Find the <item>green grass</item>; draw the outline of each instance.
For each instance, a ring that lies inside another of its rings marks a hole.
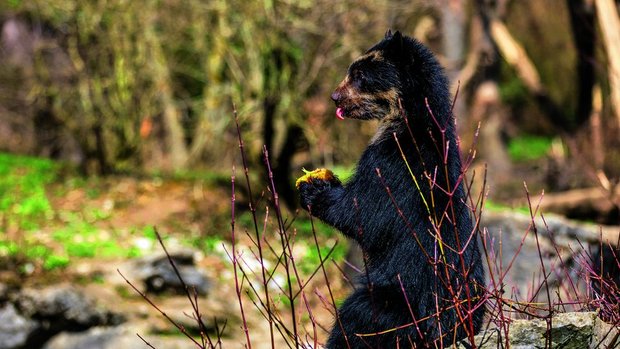
[[[491,212],[515,212],[528,215],[530,214],[530,209],[526,206],[511,207],[504,204],[498,203],[490,200],[486,200],[484,206],[485,210],[487,210]]]
[[[58,179],[61,166],[48,159],[0,153],[0,257],[35,265],[46,271],[66,268],[74,258],[130,258],[140,256],[143,252],[139,248],[123,246],[115,231],[107,231],[98,227],[97,223],[109,219],[111,212],[95,207],[84,207],[79,212],[63,211],[54,211],[48,196],[48,187]],[[87,182],[81,177],[67,179],[63,186],[59,186],[52,195],[62,196],[73,187],[84,189],[88,198],[93,199],[99,197],[102,192],[98,185],[87,186]],[[155,238],[152,227],[137,229],[140,233],[151,239]],[[51,237],[51,241],[41,239],[40,228],[52,228],[46,236]],[[6,231],[18,231],[17,238],[9,239],[6,235]]]
[[[510,157],[513,161],[520,162],[531,161],[541,159],[548,153],[552,143],[552,138],[528,135],[521,136],[511,139],[508,145],[508,152]]]
[[[65,226],[54,231],[51,235],[54,240],[63,246],[64,251],[68,257],[83,258],[93,258],[97,257],[108,258],[134,258],[142,255],[142,251],[138,248],[134,246],[128,248],[119,244],[115,231],[104,231],[93,224],[83,219],[77,214],[68,214],[64,216],[68,220]],[[148,226],[139,230],[143,236],[153,240],[156,238],[152,227]]]
[[[345,182],[353,175],[355,171],[355,167],[352,167],[336,166],[331,169],[334,174],[343,182]]]
[[[135,226],[122,231],[108,225],[114,211],[100,208],[100,204],[88,204],[89,200],[105,199],[106,182],[76,177],[63,178],[59,181],[61,165],[50,160],[0,153],[0,258],[16,265],[24,272],[62,270],[78,259],[136,258],[152,248],[159,249],[153,226]],[[321,255],[325,257],[338,236],[334,229],[317,220],[311,222],[306,213],[302,213],[290,226],[289,233],[296,232],[296,243],[304,246],[303,258],[298,259],[299,267],[306,273],[313,272],[320,264],[319,254],[314,246],[312,235],[314,230],[321,242]],[[179,240],[183,244],[197,247],[208,253],[217,253],[227,237],[219,235],[189,237]],[[74,190],[83,192],[88,200],[76,211],[53,208],[50,201],[51,197],[61,200]],[[214,182],[223,178],[216,174],[204,174],[198,175],[188,173],[176,176],[170,180],[183,180],[187,179]],[[249,211],[237,216],[239,231],[253,231],[253,221]],[[341,262],[346,254],[346,244],[340,242],[329,258]],[[345,181],[353,172],[353,168],[334,168],[335,173]],[[268,232],[275,234],[277,225],[272,212],[270,217]],[[258,212],[258,222],[261,232],[264,216]],[[137,242],[135,246],[123,236],[128,234]],[[152,242],[144,244],[142,237]],[[7,237],[8,231],[15,232]]]
[[[51,254],[44,260],[43,264],[43,268],[46,270],[62,269],[68,266],[70,261],[69,257],[60,255]]]
[[[300,235],[306,237],[312,236],[313,227],[318,237],[333,237],[338,235],[337,231],[332,227],[322,222],[315,218],[312,221],[308,218],[298,218],[293,225],[293,228],[297,230]]]
[[[39,243],[31,243],[29,242],[21,244],[13,241],[3,240],[0,243],[0,257],[5,258],[25,258],[25,260],[35,264],[40,264],[44,270],[48,271],[65,268],[69,263],[69,259],[67,256],[55,254],[49,247]]]
[[[297,266],[299,268],[305,273],[309,274],[315,271],[320,265],[319,250],[318,252],[315,246],[309,247],[304,257],[296,260]],[[331,263],[328,260],[333,260],[338,263],[344,261],[347,251],[346,245],[341,240],[333,247],[333,251],[329,257],[325,262],[325,264]],[[324,260],[332,248],[332,246],[322,246],[320,249],[320,255]]]
[[[51,248],[30,239],[30,232],[34,231],[53,218],[54,213],[46,191],[46,186],[54,182],[58,176],[59,166],[51,160],[40,158],[3,153],[0,153],[0,215],[4,218],[0,230],[0,257],[21,258],[41,264],[46,271],[65,267],[69,262],[66,256],[54,254]],[[21,232],[19,241],[8,240],[4,234],[8,228],[17,229]]]
[[[19,250],[19,247],[18,247],[16,242],[7,240],[0,240],[0,256],[12,256],[16,254]]]
[[[6,230],[6,224],[18,227],[23,230],[30,230],[37,229],[41,223],[51,218],[53,211],[46,193],[46,186],[56,179],[59,167],[52,160],[31,157],[0,153],[0,212],[6,219],[5,225],[0,226],[0,232]]]

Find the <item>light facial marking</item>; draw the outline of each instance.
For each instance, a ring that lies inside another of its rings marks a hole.
[[[340,83],[337,87],[337,90],[340,90],[346,87],[347,93],[350,93],[350,88],[349,90],[350,82],[350,76],[347,74],[344,79]]]
[[[373,102],[380,100],[384,100],[388,102],[389,106],[389,110],[384,117],[390,117],[398,111],[398,106],[397,108],[398,100],[398,91],[395,87],[388,90],[375,93],[363,93],[359,95],[361,99],[365,100],[373,104],[377,104]]]
[[[374,93],[359,93],[349,86],[347,86],[347,95],[348,99],[347,104],[357,106],[356,110],[357,118],[378,119],[385,121],[397,118],[399,114],[398,101],[398,90],[395,88],[385,91]],[[380,101],[384,101],[388,103],[381,104]],[[366,117],[362,117],[362,115],[366,115]],[[355,117],[352,114],[351,117]]]
[[[372,51],[358,58],[354,63],[357,62],[367,59],[371,59],[369,60],[374,61],[380,62],[384,60],[384,59],[380,52],[378,51]]]

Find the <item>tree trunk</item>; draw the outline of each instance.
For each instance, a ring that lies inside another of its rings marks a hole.
[[[274,169],[274,175],[277,180],[278,193],[281,198],[289,208],[293,209],[297,207],[297,192],[293,186],[293,181],[291,177],[291,166],[293,157],[299,149],[301,143],[304,139],[304,134],[302,128],[297,125],[292,124],[287,127],[286,132],[286,137],[281,149],[277,157],[276,167]]]
[[[620,130],[620,21],[616,5],[613,0],[595,0],[596,10],[599,24],[606,49],[608,58],[608,74],[611,92],[611,103],[617,119]]]
[[[440,10],[442,14],[441,24],[443,36],[443,45],[442,50],[446,60],[447,74],[451,82],[453,95],[455,95],[458,87],[459,93],[458,99],[454,101],[454,114],[458,117],[463,117],[466,113],[466,107],[465,102],[467,98],[465,91],[460,89],[460,83],[457,79],[465,57],[465,8],[465,2],[460,0],[446,0],[441,3]]]
[[[577,51],[577,69],[578,79],[577,83],[578,93],[577,105],[574,122],[575,121],[574,127],[577,128],[587,122],[590,116],[592,109],[592,96],[595,79],[595,50],[596,36],[594,10],[591,5],[582,0],[577,1],[573,0],[567,0],[566,3],[570,13],[571,27],[575,44]]]
[[[551,99],[541,81],[540,77],[536,68],[523,47],[511,34],[505,24],[498,20],[492,20],[490,23],[490,33],[501,54],[506,61],[516,70],[519,77],[526,87],[535,98],[539,106],[545,113],[552,123],[565,133],[573,129],[567,123],[564,114],[559,106]]]
[[[181,113],[175,105],[173,93],[170,84],[171,77],[166,58],[155,30],[156,24],[153,18],[145,30],[145,36],[150,45],[152,57],[151,61],[154,78],[154,83],[157,87],[159,92],[159,101],[163,109],[163,119],[166,132],[167,130],[166,138],[169,148],[169,153],[172,169],[176,171],[185,169],[187,165],[189,155],[187,147],[185,143],[185,134],[181,122]]]

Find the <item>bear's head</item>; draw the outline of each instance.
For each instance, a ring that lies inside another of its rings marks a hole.
[[[365,120],[375,119],[384,120],[394,120],[400,118],[403,110],[409,115],[414,114],[418,116],[427,115],[427,98],[432,111],[442,119],[451,113],[445,110],[445,106],[450,104],[449,92],[443,70],[431,52],[423,45],[414,39],[403,35],[398,31],[392,33],[389,29],[384,38],[351,64],[346,76],[331,95],[336,105],[336,116],[340,119],[347,118]]]

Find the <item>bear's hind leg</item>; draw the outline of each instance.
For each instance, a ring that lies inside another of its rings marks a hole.
[[[405,298],[397,287],[391,286],[380,289],[376,289],[372,292],[365,288],[356,289],[345,301],[338,311],[338,318],[335,323],[326,346],[327,349],[351,349],[408,348],[419,340],[415,327],[411,325],[412,321]],[[405,327],[396,330],[400,326]],[[346,339],[342,331],[346,334]]]

